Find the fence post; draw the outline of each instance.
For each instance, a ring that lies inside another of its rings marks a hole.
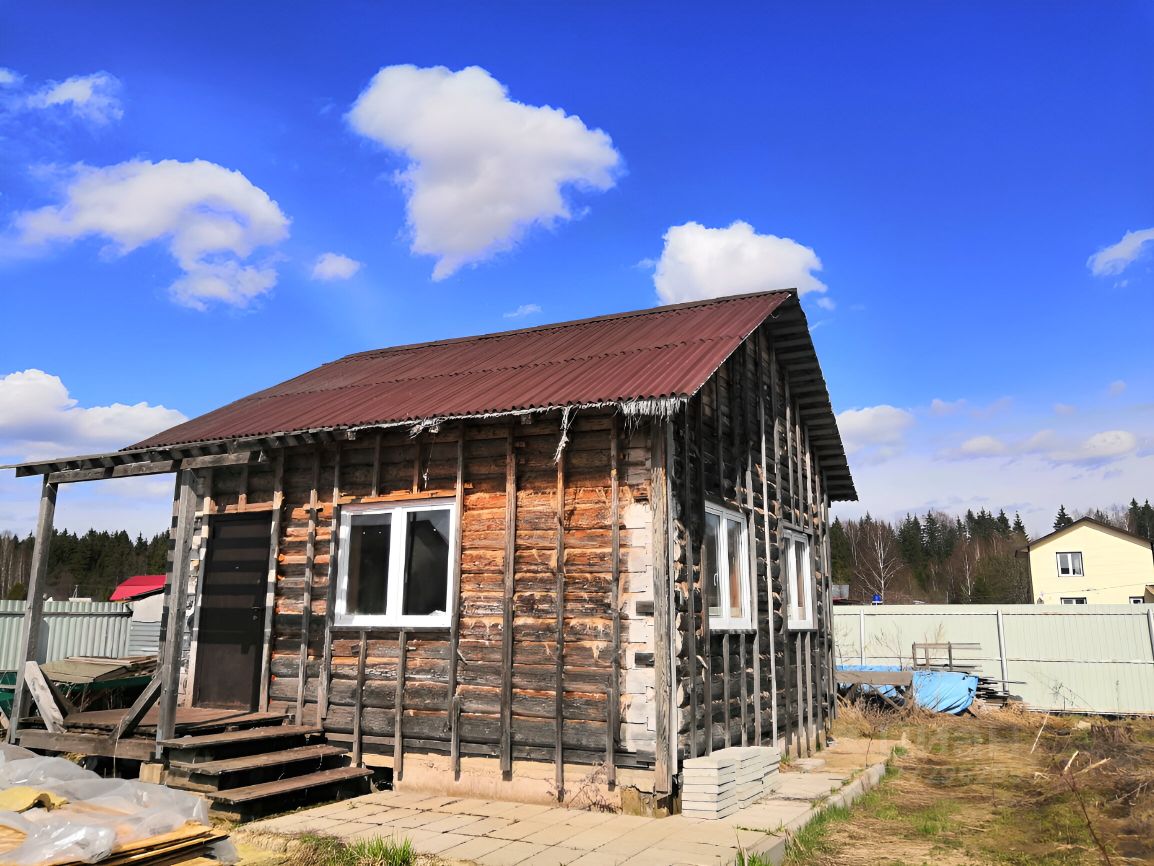
[[[864,611],[859,611],[859,651],[860,665],[865,666],[865,616]]]
[[[996,612],[999,656],[1003,689],[1008,679],[1008,668],[1004,632],[1003,613],[1000,608]]]

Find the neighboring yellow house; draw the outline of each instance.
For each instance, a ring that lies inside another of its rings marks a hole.
[[[1018,553],[1028,558],[1033,600],[1039,604],[1101,604],[1154,603],[1154,544],[1148,539],[1086,517],[1032,542]]]

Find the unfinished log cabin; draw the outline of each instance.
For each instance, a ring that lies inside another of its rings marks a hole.
[[[803,756],[821,747],[834,707],[828,528],[829,502],[857,497],[799,297],[783,291],[723,298],[495,334],[370,351],[345,357],[113,453],[20,465],[17,475],[43,475],[43,497],[24,639],[25,658],[34,658],[41,579],[57,489],[67,483],[161,472],[176,474],[162,659],[152,689],[98,735],[68,715],[55,733],[31,715],[23,679],[19,685],[9,739],[34,748],[139,755],[186,779],[198,739],[218,747],[270,727],[280,749],[325,749],[345,764],[387,768],[396,787],[572,803],[591,797],[629,811],[676,810],[681,762],[728,746],[773,745]]]

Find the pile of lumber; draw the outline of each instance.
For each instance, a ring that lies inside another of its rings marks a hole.
[[[116,847],[109,856],[97,862],[103,866],[172,866],[189,862],[210,855],[212,845],[227,839],[228,835],[203,824],[190,822],[180,829],[163,834],[150,837]],[[0,848],[10,849],[23,842],[24,835],[7,829],[6,834],[21,837],[4,840],[9,844],[0,843]],[[58,866],[86,866],[88,861],[49,860],[45,862]],[[4,854],[0,851],[0,863]]]
[[[154,655],[117,658],[85,657],[79,656],[56,660],[41,665],[41,669],[48,679],[57,683],[85,684],[137,677],[151,677],[155,669],[158,658]]]

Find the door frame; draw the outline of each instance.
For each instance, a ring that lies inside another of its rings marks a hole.
[[[192,547],[198,558],[195,588],[195,606],[190,631],[190,642],[186,675],[181,692],[181,705],[191,708],[195,706],[195,689],[199,644],[200,620],[209,542],[211,535],[211,522],[217,518],[256,515],[267,512],[271,514],[269,548],[269,564],[266,574],[265,613],[262,628],[260,675],[258,698],[254,712],[266,712],[269,701],[269,687],[273,620],[275,615],[275,583],[279,543],[279,508],[271,505],[247,508],[243,511],[206,513],[199,534],[199,541]]]

